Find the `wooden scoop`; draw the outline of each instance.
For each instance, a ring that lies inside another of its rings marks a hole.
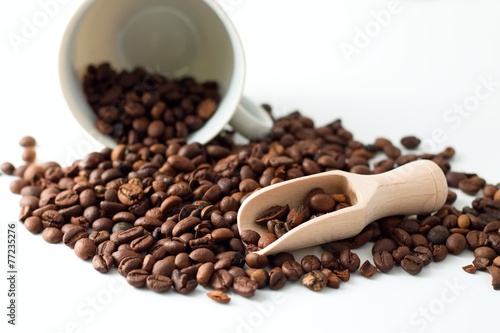
[[[288,204],[291,208],[304,204],[305,198],[309,191],[320,186],[328,193],[342,193],[347,195],[350,199],[352,206],[328,213],[305,222],[289,231],[272,243],[256,253],[267,255],[308,247],[355,236],[368,224],[383,217],[395,215],[409,215],[429,213],[436,211],[444,205],[448,191],[447,181],[443,172],[437,164],[428,160],[417,160],[387,172],[375,175],[362,175],[336,170],[299,178],[275,184],[256,191],[245,200],[239,209],[237,221],[239,232],[249,229],[255,230],[262,235],[268,232],[266,227],[255,223],[256,218],[265,210],[274,205],[283,205]]]

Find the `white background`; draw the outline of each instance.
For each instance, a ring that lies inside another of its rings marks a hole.
[[[245,94],[258,103],[270,102],[278,116],[298,109],[321,125],[339,118],[358,140],[368,144],[381,135],[397,143],[403,135],[415,134],[426,141],[425,151],[437,152],[447,146],[454,146],[458,152],[451,162],[453,170],[477,173],[493,185],[500,181],[498,139],[500,120],[500,1],[402,1],[382,28],[373,14],[387,9],[389,1],[265,0],[219,0],[237,28],[245,48],[247,68]],[[218,305],[205,296],[206,290],[200,287],[191,295],[183,296],[172,291],[162,295],[129,287],[119,274],[104,275],[96,272],[89,262],[80,261],[65,245],[51,245],[29,234],[19,222],[17,226],[18,262],[17,327],[7,325],[7,280],[1,277],[0,292],[1,324],[9,332],[82,332],[170,330],[236,332],[330,331],[421,332],[465,331],[476,332],[494,329],[500,303],[500,294],[493,290],[488,273],[466,274],[461,267],[472,262],[472,254],[467,252],[427,266],[419,276],[410,276],[397,267],[387,274],[378,273],[370,279],[355,275],[339,289],[313,293],[297,283],[288,285],[279,292],[259,291],[252,300],[233,295],[230,305]],[[55,160],[64,165],[101,146],[87,137],[70,115],[60,89],[57,72],[59,43],[66,24],[82,1],[62,1],[38,32],[16,48],[7,36],[21,35],[23,24],[44,9],[39,2],[32,0],[2,2],[0,11],[2,76],[1,83],[0,160],[21,164],[18,140],[27,133],[36,136],[39,161]],[[12,178],[2,175],[0,181],[1,267],[6,267],[6,224],[17,220],[19,197],[9,192],[8,185]],[[358,48],[351,57],[346,57],[341,49],[347,45]],[[461,195],[457,207],[470,204],[472,197]],[[368,246],[358,252],[363,259],[371,259]],[[359,37],[364,29],[370,29],[368,38]],[[309,253],[320,254],[320,249],[311,249]],[[462,108],[461,114],[452,110]],[[484,80],[494,83],[485,86]]]

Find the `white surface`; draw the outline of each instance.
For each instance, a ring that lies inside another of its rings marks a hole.
[[[378,32],[373,13],[388,8],[388,1],[351,1],[219,0],[232,19],[242,39],[246,53],[247,71],[245,94],[258,103],[269,102],[279,116],[298,109],[321,125],[339,118],[358,140],[367,143],[381,135],[397,141],[404,135],[413,134],[425,139],[427,151],[436,152],[449,144],[458,151],[451,164],[455,171],[476,172],[490,183],[499,183],[498,127],[500,123],[500,19],[500,1],[406,1],[396,8],[398,13],[385,18],[388,23]],[[260,291],[252,300],[234,295],[229,305],[219,305],[208,299],[200,286],[193,295],[183,296],[172,292],[162,295],[132,288],[117,274],[102,275],[93,270],[90,263],[81,261],[65,245],[49,245],[38,236],[32,236],[18,223],[18,327],[6,325],[7,283],[1,278],[2,332],[83,332],[169,330],[235,332],[317,331],[382,332],[402,332],[485,331],[493,326],[500,304],[499,294],[493,290],[488,273],[465,274],[461,267],[472,262],[471,252],[449,257],[443,262],[430,264],[419,276],[410,276],[399,269],[367,279],[356,274],[339,289],[313,293],[295,282],[278,292]],[[37,150],[40,161],[55,160],[65,165],[86,153],[101,147],[82,132],[68,110],[58,83],[57,58],[60,39],[67,23],[81,1],[63,1],[49,8],[50,16],[40,14],[45,0],[5,1],[0,11],[2,62],[0,140],[2,144],[0,159],[20,163],[21,148],[16,144],[23,135],[33,134],[39,142]],[[2,267],[6,267],[6,223],[17,220],[19,198],[8,191],[9,177],[0,176]],[[16,52],[9,40],[13,33],[21,35],[23,26],[34,18],[45,25],[29,35]],[[374,28],[371,38],[357,40],[358,52],[347,62],[340,47],[354,44],[357,29]],[[365,259],[371,258],[369,246],[357,252]],[[462,196],[459,205],[470,204],[471,197]],[[480,102],[466,110],[463,103]],[[463,113],[452,112],[455,105],[462,108]],[[482,83],[489,77],[493,85]],[[317,248],[310,253],[320,254]]]

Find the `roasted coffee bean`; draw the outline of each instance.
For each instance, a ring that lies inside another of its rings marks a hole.
[[[25,136],[21,138],[19,142],[19,145],[23,147],[32,147],[36,146],[36,139],[31,136]]]
[[[197,279],[191,278],[190,280],[190,277],[185,273],[184,273],[177,269],[175,269],[172,273],[172,282],[176,291],[182,294],[187,294],[193,292],[196,288],[198,284],[196,280]]]
[[[433,254],[432,250],[427,247],[423,246],[418,246],[413,249],[412,254],[414,256],[419,258],[423,262],[424,266],[430,264],[433,260]]]
[[[27,218],[26,218],[24,222],[24,225],[28,231],[34,234],[42,233],[43,229],[43,225],[42,220],[39,216],[31,216]]]
[[[81,238],[75,243],[74,247],[74,251],[77,256],[82,260],[86,260],[93,257],[96,253],[97,247],[93,241],[87,238]]]
[[[23,152],[21,157],[23,161],[24,161],[27,163],[32,163],[35,161],[36,157],[36,152],[34,148],[32,147],[26,147]]]
[[[155,292],[159,293],[163,293],[169,291],[172,286],[172,281],[169,277],[159,274],[152,274],[146,277],[146,284],[149,289]],[[140,282],[136,281],[133,282],[139,284],[140,284]],[[142,276],[138,279],[142,280]],[[142,275],[142,272],[138,274]]]
[[[320,270],[322,265],[320,260],[317,256],[313,255],[306,255],[302,258],[301,263],[301,265],[303,269],[306,273],[310,272],[314,270]]]
[[[273,267],[269,272],[269,285],[270,289],[274,290],[278,290],[284,287],[287,281],[287,277],[283,272],[281,267]]]
[[[46,242],[54,244],[57,243],[61,242],[63,237],[63,233],[60,229],[53,227],[46,227],[42,232],[42,237]]]
[[[196,279],[198,283],[204,287],[206,287],[210,281],[212,275],[214,271],[214,264],[211,262],[206,262],[201,265],[198,270],[196,275]]]
[[[233,278],[231,274],[226,270],[221,270],[213,272],[209,284],[213,289],[226,292],[232,285],[233,283]]]
[[[318,270],[314,270],[310,272],[305,274],[302,279],[302,284],[308,288],[314,291],[321,291],[328,283],[328,279],[322,271]]]
[[[461,234],[456,233],[452,233],[447,239],[445,244],[448,250],[451,254],[458,255],[464,251],[467,247],[467,242],[465,236]]]
[[[434,244],[432,247],[433,261],[438,262],[443,260],[447,257],[448,253],[448,250],[446,246],[441,244]]]
[[[92,264],[95,270],[102,273],[106,273],[112,268],[113,264],[113,259],[111,255],[109,254],[96,254],[92,259]]]
[[[468,246],[471,250],[473,250],[479,247],[487,245],[488,241],[486,233],[476,230],[472,230],[466,234],[466,238]]]
[[[249,277],[249,278],[257,283],[259,289],[266,288],[264,287],[268,286],[269,280],[269,272],[265,269],[257,269],[249,268],[245,270],[245,275]]]
[[[492,248],[486,246],[482,246],[474,249],[474,257],[481,257],[486,258],[491,261],[496,258],[497,254]]]
[[[376,253],[377,252],[386,251],[390,253],[395,250],[398,246],[396,242],[391,239],[387,238],[382,238],[378,240],[377,240],[373,246],[372,249],[372,254]]]
[[[248,277],[244,276],[239,276],[235,278],[234,278],[232,287],[236,293],[244,297],[253,297],[258,287],[258,283]]]
[[[216,291],[211,291],[207,293],[207,296],[218,303],[225,304],[229,303],[231,298],[225,293],[224,292],[215,290]]]
[[[271,233],[265,233],[267,234],[263,234],[259,239],[257,245],[260,248],[264,248],[266,247],[277,239],[277,237],[275,234]]]
[[[408,149],[414,149],[418,147],[421,142],[422,141],[418,138],[414,136],[405,136],[400,141],[403,146]]]
[[[86,229],[80,226],[74,226],[71,228],[64,234],[63,239],[63,243],[73,249],[75,245],[78,240],[83,238],[87,238],[89,235]]]
[[[408,273],[412,275],[415,275],[421,272],[424,266],[424,262],[418,257],[410,254],[410,255],[405,256],[405,257],[401,262],[401,267]]]
[[[396,227],[397,228],[393,228],[390,234],[391,238],[392,239],[400,246],[408,246],[408,247],[412,245],[412,241],[411,237],[408,232],[400,228]]]
[[[495,266],[488,266],[487,269],[492,278],[492,285],[495,290],[499,290],[500,288],[500,268]]]
[[[351,272],[353,272],[357,270],[360,266],[360,259],[358,255],[350,250],[344,250],[340,253],[339,258],[340,265],[344,268],[347,269]]]
[[[371,264],[369,260],[365,260],[363,264],[361,265],[360,270],[360,274],[363,276],[368,278],[373,276],[377,271],[377,267]]]
[[[333,254],[333,253],[327,251],[323,251],[320,258],[322,268],[326,268],[331,270],[331,271],[339,269],[340,265],[338,261]]]
[[[376,252],[373,256],[374,263],[375,265],[381,272],[386,273],[390,271],[393,267],[394,265],[394,261],[393,257],[389,252],[385,251],[380,251],[382,252]]]
[[[448,238],[450,234],[449,230],[445,227],[441,225],[437,225],[437,226],[431,228],[427,234],[427,238],[430,243],[441,245],[445,244],[447,239]]]
[[[150,274],[147,270],[141,269],[134,269],[127,274],[126,279],[128,283],[132,286],[136,288],[141,288],[147,285],[147,280]],[[150,282],[151,286],[154,282]]]
[[[288,280],[291,281],[296,281],[300,279],[305,273],[305,272],[302,266],[297,261],[293,260],[288,260],[283,263],[281,267],[283,272]]]
[[[269,263],[269,260],[267,256],[256,254],[258,253],[248,253],[245,257],[245,261],[248,266],[252,268],[262,268],[266,267]]]
[[[123,276],[126,277],[129,272],[136,269],[140,269],[142,266],[143,259],[142,258],[134,257],[127,257],[123,259],[122,259],[119,265],[118,266],[118,273]]]

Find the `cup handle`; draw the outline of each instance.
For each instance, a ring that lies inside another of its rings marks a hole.
[[[250,100],[244,96],[242,96],[239,104],[234,114],[229,123],[235,131],[249,139],[255,139],[269,134],[273,125],[273,121],[269,113],[264,109],[262,107],[255,104]]]

